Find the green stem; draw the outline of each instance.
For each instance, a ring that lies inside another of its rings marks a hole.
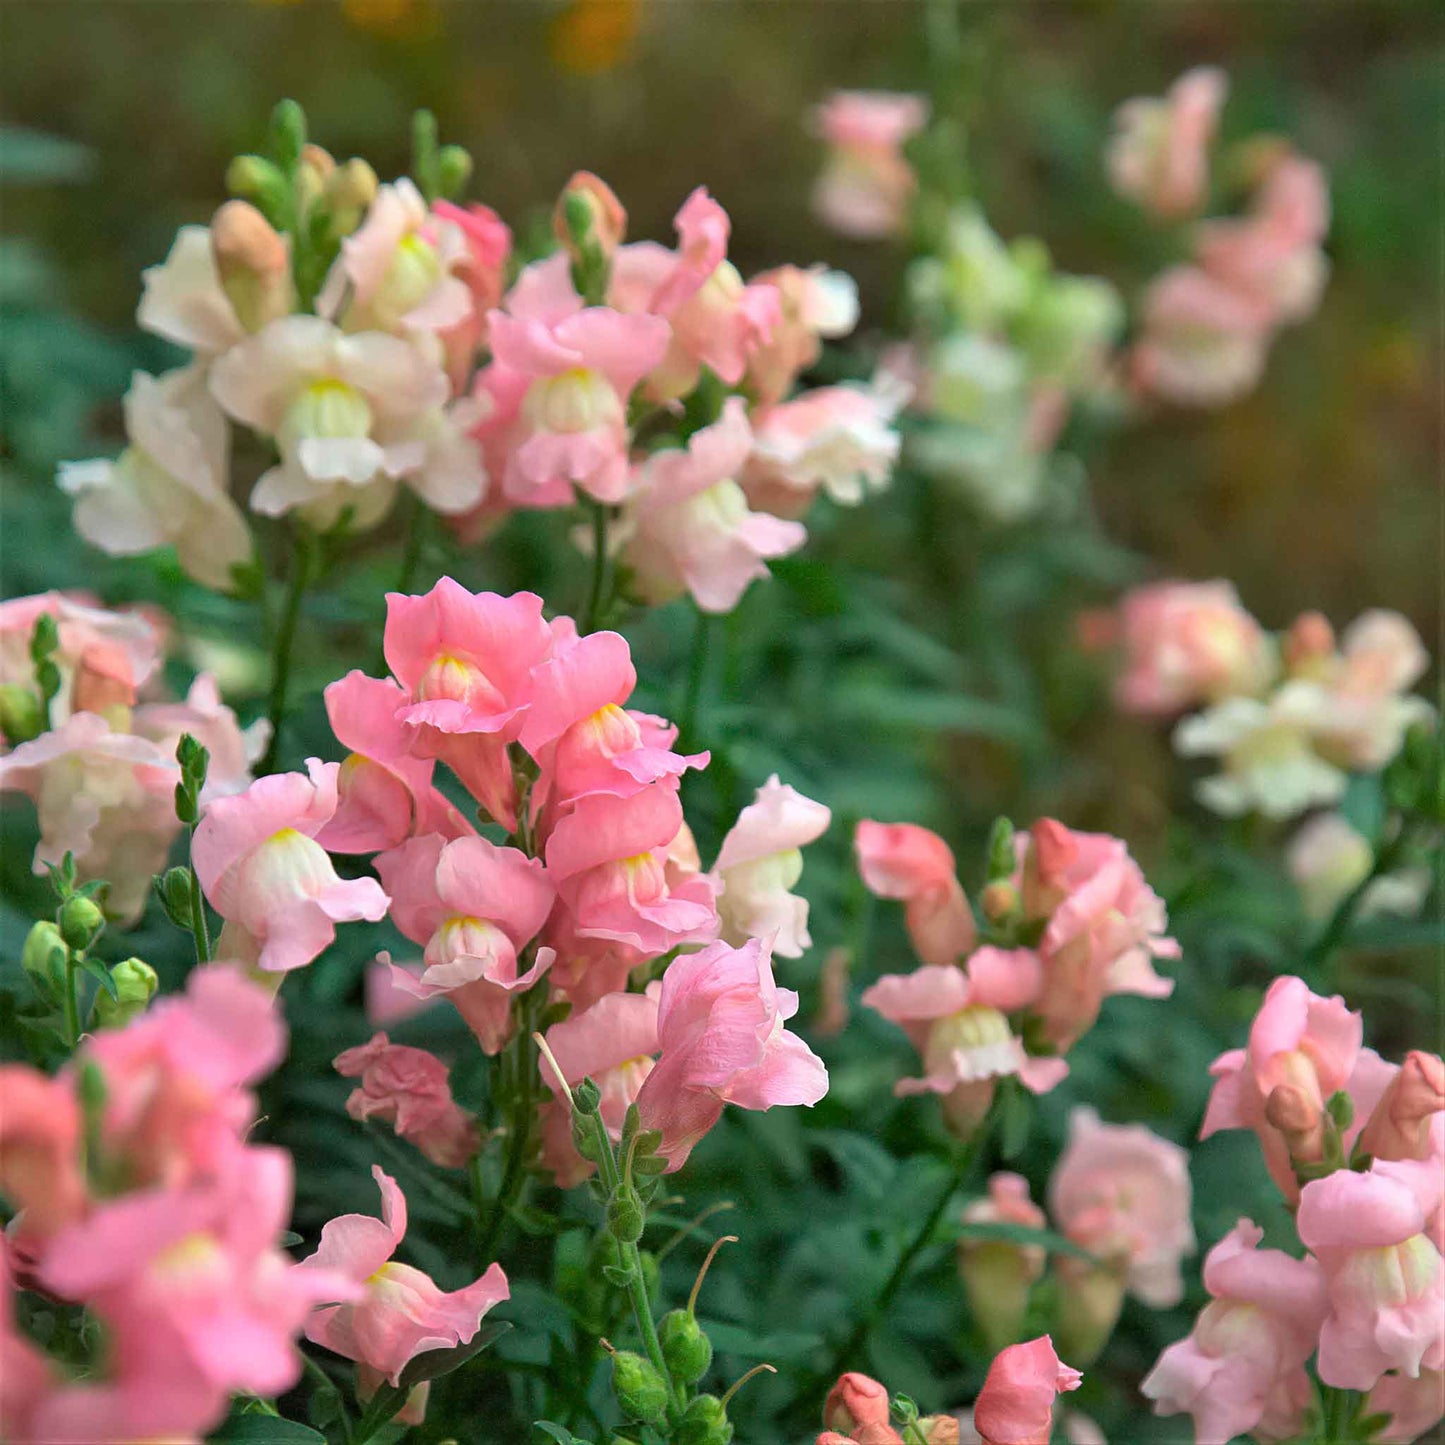
[[[190,876],[189,889],[191,927],[197,964],[202,965],[209,963],[213,955],[205,904],[200,883],[193,866],[189,871]],[[193,844],[195,829],[193,825],[190,831]]]
[[[273,642],[272,683],[268,712],[271,731],[266,750],[258,769],[259,776],[275,771],[283,720],[285,716],[293,647],[303,597],[310,579],[315,553],[315,538],[302,524],[298,524],[295,535],[295,548],[288,588],[279,625]]]
[[[601,622],[607,597],[609,572],[607,546],[607,511],[604,504],[589,497],[583,500],[590,517],[592,544],[592,573],[588,599],[584,613],[582,632],[587,635],[597,630]]]
[[[532,1034],[535,1024],[532,996],[530,992],[519,1003],[517,1031],[512,1044],[512,1060],[515,1071],[511,1093],[511,1117],[509,1149],[499,1190],[479,1236],[479,1259],[484,1266],[492,1257],[496,1243],[510,1211],[517,1201],[526,1179],[527,1156],[530,1150],[535,1111],[534,1085],[538,1075],[538,1060]]]
[[[972,1137],[960,1150],[946,1183],[918,1230],[900,1256],[890,1276],[875,1298],[870,1309],[858,1320],[849,1336],[834,1353],[829,1366],[821,1375],[821,1381],[830,1381],[850,1366],[904,1283],[916,1259],[931,1242],[933,1234],[957,1191],[971,1172],[979,1157],[991,1129],[991,1118],[986,1118]]]
[[[679,720],[680,738],[684,745],[696,744],[706,675],[712,616],[700,609],[696,609],[696,619],[688,667],[683,704]]]
[[[401,565],[395,590],[403,594],[411,594],[419,570],[425,539],[426,528],[431,514],[419,498],[409,494],[406,533]]]
[[[1340,901],[1324,927],[1304,955],[1301,970],[1307,980],[1313,981],[1321,978],[1332,955],[1346,939],[1355,921],[1362,901],[1374,883],[1394,870],[1407,855],[1411,830],[1409,820],[1403,820],[1396,835],[1376,848],[1371,868],[1365,877]]]
[[[65,964],[66,986],[64,1008],[70,1049],[74,1049],[78,1044],[81,1033],[76,983],[76,953],[67,946],[65,952]]]

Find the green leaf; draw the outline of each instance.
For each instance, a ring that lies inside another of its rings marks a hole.
[[[414,1357],[403,1370],[400,1379],[400,1389],[407,1393],[418,1384],[447,1375],[489,1347],[514,1327],[509,1322],[493,1321],[481,1327],[471,1341],[453,1348],[428,1351]]]
[[[326,1445],[326,1437],[318,1431],[302,1423],[262,1412],[242,1412],[234,1414],[213,1434],[207,1438],[214,1445],[240,1445],[240,1442],[253,1442],[257,1445]]]
[[[536,1421],[533,1425],[533,1430],[541,1433],[548,1439],[559,1445],[590,1445],[590,1443],[574,1435],[568,1430],[561,1426],[549,1421]]]
[[[1057,1232],[1004,1221],[985,1222],[960,1222],[949,1231],[953,1238],[969,1240],[1006,1242],[1023,1246],[1036,1246],[1055,1254],[1065,1254],[1090,1263],[1098,1263],[1097,1257]]]

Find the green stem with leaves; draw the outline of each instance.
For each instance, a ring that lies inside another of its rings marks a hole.
[[[199,966],[209,963],[213,955],[205,902],[198,877],[193,866],[189,870],[190,916],[196,962]],[[193,848],[195,829],[193,825],[190,834]]]
[[[517,1031],[510,1047],[511,1066],[509,1147],[498,1191],[479,1233],[479,1258],[483,1265],[490,1260],[507,1217],[516,1204],[525,1185],[536,1106],[535,1084],[538,1078],[538,1056],[532,1036],[536,1011],[534,994],[546,995],[544,986],[523,996],[518,1007]]]
[[[266,750],[258,769],[259,774],[269,774],[275,770],[282,727],[285,718],[294,641],[304,595],[314,569],[316,538],[304,524],[297,523],[291,572],[282,611],[273,642],[272,661],[272,682],[268,711],[270,734]]]

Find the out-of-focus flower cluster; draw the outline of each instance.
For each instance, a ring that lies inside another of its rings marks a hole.
[[[1435,715],[1428,703],[1410,692],[1429,667],[1429,657],[1414,627],[1398,613],[1372,609],[1350,624],[1337,641],[1331,624],[1319,613],[1303,613],[1282,635],[1272,636],[1246,611],[1230,582],[1164,582],[1136,589],[1114,613],[1086,616],[1082,631],[1087,645],[1116,648],[1122,661],[1115,687],[1116,702],[1127,712],[1179,720],[1172,737],[1182,756],[1219,759],[1220,771],[1198,783],[1197,794],[1206,807],[1229,817],[1255,812],[1283,820],[1340,801],[1351,773],[1380,771],[1400,753],[1412,724],[1429,723]],[[1294,864],[1302,877],[1328,873],[1341,840],[1317,834],[1300,843]]]
[[[137,373],[125,403],[128,446],[117,460],[67,464],[59,480],[76,498],[76,526],[95,546],[120,555],[172,545],[184,570],[214,589],[257,585],[246,509],[322,532],[376,527],[404,487],[475,542],[514,509],[605,507],[604,545],[619,561],[624,592],[653,604],[688,592],[705,611],[729,611],[770,560],[798,550],[807,535],[798,519],[820,491],[847,505],[885,483],[897,451],[897,388],[842,385],[792,394],[827,339],[854,327],[858,300],[850,278],[822,267],[782,266],[746,283],[728,257],[729,216],[701,187],[678,210],[676,247],[625,241],[627,213],[604,183],[583,172],[571,180],[556,207],[556,253],[518,267],[509,227],[487,206],[456,204],[471,167],[461,148],[419,144],[412,178],[381,185],[364,160],[338,161],[305,138],[299,111],[278,110],[272,157],[241,156],[227,175],[234,194],[207,226],[184,226],[164,263],[146,272],[139,324],[192,352],[190,364],[157,378]]]
[[[1160,1414],[1190,1413],[1200,1445],[1248,1434],[1264,1442],[1292,1438],[1307,1426],[1316,1399],[1307,1366],[1312,1355],[1318,1381],[1336,1390],[1367,1392],[1363,1413],[1383,1417],[1374,1439],[1403,1443],[1420,1437],[1445,1415],[1445,1274],[1442,1191],[1445,1186],[1445,1067],[1438,1056],[1416,1051],[1396,1066],[1362,1045],[1363,1019],[1339,998],[1315,995],[1299,977],[1280,977],[1270,986],[1243,1048],[1224,1053],[1212,1066],[1215,1083],[1201,1136],[1234,1128],[1256,1132],[1269,1170],[1292,1209],[1303,1257],[1261,1246],[1262,1230],[1245,1218],[1204,1259],[1204,1283],[1211,1297],[1189,1337],[1167,1348],[1142,1387]]]
[[[1174,984],[1154,972],[1153,959],[1176,957],[1177,945],[1166,935],[1165,908],[1120,840],[1071,830],[1047,818],[1016,837],[1009,828],[998,829],[990,849],[989,880],[981,899],[985,925],[982,934],[957,877],[952,853],[940,837],[916,825],[862,822],[855,837],[858,862],[866,886],[879,897],[904,901],[907,929],[922,966],[911,974],[884,976],[863,992],[863,1003],[904,1028],[922,1057],[923,1076],[898,1082],[898,1094],[937,1093],[951,1127],[966,1136],[987,1116],[1001,1080],[1014,1079],[1032,1093],[1048,1092],[1069,1073],[1064,1054],[1093,1026],[1105,997],[1122,993],[1167,998]]]

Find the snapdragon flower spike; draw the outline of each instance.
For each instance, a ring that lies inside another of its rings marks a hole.
[[[737,947],[750,938],[770,939],[775,957],[799,958],[812,943],[807,930],[808,902],[791,892],[802,874],[802,848],[822,835],[831,823],[831,810],[781,783],[775,773],[757,792],[753,803],[744,808],[723,841],[711,874],[717,881],[722,938]]]
[[[905,920],[914,950],[926,965],[955,965],[972,949],[977,937],[977,927],[957,875],[953,853],[939,836],[913,824],[886,824],[865,820],[859,823],[855,836],[856,861],[865,886],[878,897],[905,902]]]
[[[1059,1394],[1077,1389],[1082,1379],[1080,1372],[1060,1362],[1048,1335],[1006,1348],[994,1358],[974,1408],[974,1423],[984,1445],[1048,1445],[1051,1435],[1054,1404]]]
[[[336,814],[339,765],[309,759],[307,775],[288,773],[261,778],[240,795],[214,801],[195,832],[191,859],[205,895],[225,922],[217,947],[219,956],[243,960],[267,971],[282,972],[305,966],[333,942],[336,922],[381,920],[389,900],[375,879],[341,880],[317,837]]]
[[[1049,1181],[1049,1205],[1057,1230],[1088,1251],[1124,1271],[1128,1290],[1152,1308],[1166,1308],[1178,1303],[1184,1292],[1180,1261],[1197,1247],[1191,1221],[1192,1192],[1186,1151],[1142,1126],[1105,1124],[1091,1108],[1078,1107],[1070,1115],[1068,1144]]]
[[[541,861],[477,836],[448,840],[428,834],[378,856],[375,864],[392,898],[391,920],[405,936],[424,947],[424,968],[418,979],[399,967],[391,973],[397,986],[424,999],[445,994],[467,1021],[486,1053],[498,1053],[512,1032],[511,998],[539,981],[552,962],[552,951],[538,948],[530,966],[524,969],[519,957],[545,922],[555,899],[554,885]]]
[[[538,764],[541,772],[532,794],[534,818],[549,803],[555,811],[583,796],[599,793],[623,797],[707,763],[709,754],[680,755],[670,750],[677,731],[659,719],[624,708],[637,683],[627,639],[614,632],[596,632],[580,638],[561,618],[554,626],[552,655],[532,671],[533,697],[520,733],[520,744]]]
[[[668,1159],[668,1173],[680,1168],[694,1147],[719,1119],[725,1103],[762,1111],[777,1105],[813,1105],[827,1092],[827,1069],[799,1037],[786,1031],[783,1024],[798,1011],[797,993],[776,987],[767,943],[754,939],[737,950],[720,941],[694,954],[682,954],[664,971],[658,1013],[659,1057],[636,1099],[642,1127],[661,1131],[660,1153]]]
[[[289,1389],[301,1375],[301,1359],[293,1341],[314,1305],[357,1293],[341,1272],[321,1268],[309,1274],[297,1270],[276,1244],[291,1214],[292,1174],[290,1156],[280,1149],[249,1147],[232,1155],[217,1179],[198,1186],[140,1191],[106,1202],[55,1238],[39,1270],[43,1287],[66,1300],[81,1300],[120,1338],[165,1346],[171,1383],[136,1405],[147,1421],[131,1424],[141,1437],[162,1433],[162,1423],[188,1394],[194,1398],[194,1417],[181,1429],[205,1430],[223,1418],[230,1393],[243,1391],[270,1397]]]
[[[1054,1088],[1069,1072],[1064,1059],[1030,1057],[1007,1016],[1035,1004],[1043,984],[1043,969],[1036,954],[1027,949],[1007,950],[986,946],[975,950],[964,969],[948,965],[925,965],[909,975],[885,975],[863,992],[862,1003],[903,1028],[921,1054],[925,1071],[923,1078],[898,1080],[894,1092],[900,1096],[927,1093],[943,1096],[947,1113],[957,1126],[968,1131],[987,1113],[999,1078],[1015,1076],[1032,1092],[1042,1094]]]
[[[714,937],[718,926],[713,885],[705,876],[670,866],[671,849],[685,827],[675,782],[665,779],[623,798],[602,794],[583,795],[554,825],[545,846],[546,869],[579,937],[612,940],[654,958],[682,944],[705,942]]]
[[[1188,1336],[1167,1348],[1139,1387],[1158,1415],[1191,1414],[1197,1445],[1223,1445],[1238,1436],[1251,1433],[1271,1416],[1269,1438],[1285,1438],[1299,1431],[1303,1419],[1279,1420],[1280,1406],[1300,1397],[1314,1399],[1305,1364],[1314,1351],[1326,1311],[1325,1277],[1314,1258],[1296,1259],[1279,1250],[1258,1248],[1264,1232],[1243,1218],[1205,1257],[1202,1279],[1211,1297]]]
[[[338,772],[338,802],[336,811],[317,839],[331,853],[369,853],[397,847],[411,836],[435,833],[449,839],[474,831],[460,813],[432,783],[435,760],[417,757],[410,751],[414,735],[397,717],[409,699],[395,680],[373,678],[355,670],[324,689],[326,708],[334,735],[350,751]]]
[[[658,1022],[660,985],[654,984],[644,993],[611,992],[587,1008],[550,1027],[545,1039],[569,1089],[578,1086],[584,1078],[591,1078],[600,1091],[599,1115],[614,1143],[620,1141],[626,1116],[653,1068],[659,1045]],[[554,1097],[543,1109],[543,1159],[561,1187],[572,1187],[594,1173],[597,1165],[578,1154],[572,1139],[572,1106],[565,1097]]]
[[[462,1168],[477,1153],[481,1143],[476,1119],[458,1106],[452,1096],[447,1065],[427,1050],[391,1043],[385,1032],[378,1032],[367,1044],[342,1052],[332,1062],[340,1076],[361,1080],[346,1101],[347,1114],[358,1120],[377,1118],[392,1124],[398,1136],[415,1145],[432,1162],[444,1168]]]
[[[1115,133],[1106,156],[1110,184],[1119,195],[1131,199],[1160,220],[1176,220],[1196,212],[1206,198],[1209,180],[1209,151],[1228,89],[1227,76],[1216,67],[1200,66],[1185,72],[1173,85],[1164,99],[1128,99],[1115,114]]]
[[[668,326],[659,316],[630,315],[602,306],[585,307],[572,287],[564,254],[527,267],[500,309],[492,312],[488,322],[493,361],[478,378],[478,394],[490,408],[477,432],[488,455],[496,458],[503,493],[514,505],[547,508],[572,504],[575,486],[599,502],[617,503],[629,489],[627,401],[639,381],[660,362],[668,344]]]
[[[814,188],[812,203],[817,215],[839,233],[862,239],[875,239],[896,234],[903,228],[907,209],[918,181],[902,150],[906,142],[925,127],[929,111],[927,100],[917,95],[876,91],[837,91],[813,112],[812,129],[830,147],[825,167]]]
[[[1381,1165],[1364,1174],[1344,1168],[1304,1185],[1296,1221],[1301,1240],[1320,1263],[1327,1283],[1328,1311],[1321,1329],[1317,1367],[1322,1382],[1343,1389],[1369,1390],[1390,1369],[1412,1378],[1423,1370],[1445,1369],[1445,1266],[1438,1240],[1430,1236],[1432,1217],[1438,1220],[1443,1185],[1438,1162],[1428,1171],[1391,1172],[1401,1166]]]
[[[420,1353],[463,1345],[474,1337],[485,1313],[511,1295],[504,1270],[495,1262],[472,1284],[453,1292],[442,1291],[426,1273],[393,1259],[407,1229],[407,1201],[394,1180],[375,1165],[372,1172],[382,1196],[382,1217],[343,1215],[325,1225],[318,1248],[295,1268],[298,1275],[341,1276],[353,1284],[340,1303],[314,1311],[304,1330],[309,1340],[368,1369],[396,1387],[407,1364]]]
[[[692,434],[685,448],[658,450],[641,465],[617,530],[623,539],[621,555],[638,593],[650,602],[660,603],[687,592],[704,612],[726,613],[735,607],[751,581],[769,576],[766,561],[796,552],[807,539],[802,524],[751,509],[739,481],[752,449],[752,434],[743,400],[734,396],[726,401],[720,420]]]
[[[515,786],[506,745],[519,736],[532,695],[532,669],[550,653],[553,635],[542,615],[542,599],[526,591],[506,597],[487,592],[473,594],[449,577],[444,577],[424,597],[389,593],[383,645],[386,661],[406,695],[395,716],[411,733],[416,754],[443,759],[493,818],[509,831],[515,828]]]
[[[1155,973],[1153,959],[1179,957],[1179,944],[1165,934],[1167,919],[1163,901],[1153,892],[1123,841],[1106,835],[1076,832],[1050,819],[1042,819],[1015,842],[1021,859],[1013,881],[1020,893],[1026,917],[1048,917],[1038,948],[1044,971],[1044,985],[1036,1007],[1049,1039],[1063,1051],[1095,1024],[1103,998],[1119,993],[1161,999],[1172,994],[1174,982]]]

